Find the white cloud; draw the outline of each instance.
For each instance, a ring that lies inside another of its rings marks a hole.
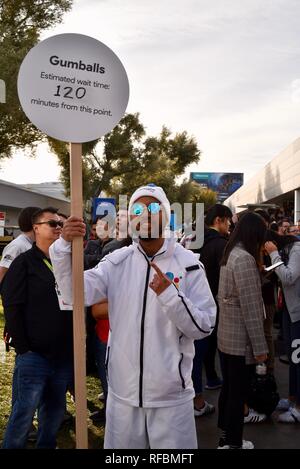
[[[296,104],[300,104],[300,78],[293,80],[290,86],[291,88],[291,98],[293,103]]]
[[[142,121],[146,126],[149,133],[158,133],[164,123],[174,131],[186,130],[196,136],[203,155],[198,170],[241,171],[248,177],[252,175],[270,159],[299,136],[300,108],[299,104],[300,88],[300,51],[299,30],[300,2],[296,0],[188,0],[75,0],[72,12],[65,16],[63,24],[48,32],[43,37],[66,32],[75,32],[93,36],[112,48],[122,61],[128,73],[130,84],[129,112],[140,112]]]
[[[41,144],[38,149],[35,156],[27,156],[25,152],[17,151],[13,158],[8,160],[1,160],[0,173],[0,179],[18,184],[48,182],[59,180],[60,172],[57,161],[57,157],[49,152],[47,144]]]

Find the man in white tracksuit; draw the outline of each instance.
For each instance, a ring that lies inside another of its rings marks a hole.
[[[129,210],[131,224],[135,224],[140,236],[132,246],[122,248],[108,255],[93,269],[84,272],[85,304],[91,305],[108,298],[110,329],[106,361],[109,390],[106,415],[104,448],[126,449],[139,448],[192,449],[197,448],[193,403],[194,392],[191,375],[194,352],[193,340],[208,337],[215,325],[216,307],[202,266],[195,255],[178,244],[174,238],[165,238],[163,232],[170,215],[170,205],[162,188],[151,185],[138,188],[130,199]],[[71,242],[74,237],[84,235],[85,227],[82,219],[70,217],[65,224],[61,238],[51,246],[50,253],[58,286],[66,302],[72,303],[71,280]],[[157,234],[152,236],[156,228]]]

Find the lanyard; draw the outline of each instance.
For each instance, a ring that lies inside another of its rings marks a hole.
[[[55,280],[55,289],[57,296],[60,310],[69,310],[73,308],[71,306],[66,304],[63,300],[57,284]],[[44,257],[43,261],[47,267],[52,273],[54,277],[54,272],[53,267],[50,262],[46,259]]]
[[[49,262],[48,260],[44,258],[43,261],[45,264],[51,271],[53,274],[53,267]]]

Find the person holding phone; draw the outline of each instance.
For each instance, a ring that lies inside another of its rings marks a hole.
[[[279,409],[285,411],[277,417],[279,422],[290,423],[300,422],[300,363],[296,363],[293,359],[294,344],[300,339],[300,242],[297,237],[289,235],[279,235],[272,231],[267,234],[267,240],[265,244],[265,249],[270,256],[273,265],[283,260],[283,263],[276,268],[275,271],[281,283],[283,291],[283,332],[288,353],[289,365],[289,398],[281,402]]]

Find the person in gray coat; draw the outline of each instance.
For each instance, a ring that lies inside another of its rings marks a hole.
[[[218,346],[222,359],[223,383],[219,399],[219,409],[218,426],[223,431],[219,443],[219,449],[233,449],[237,448],[250,449],[254,447],[252,442],[243,440],[244,408],[249,388],[249,368],[247,364],[263,362],[267,359],[268,349],[264,333],[264,311],[259,270],[261,265],[262,251],[265,239],[266,225],[260,216],[252,212],[248,212],[240,218],[225,249],[221,265],[218,295],[219,310]]]
[[[297,237],[293,236],[281,236],[272,232],[268,234],[268,240],[265,244],[265,249],[270,256],[273,265],[282,260],[284,263],[276,268],[275,271],[281,283],[283,291],[283,332],[287,349],[289,361],[289,398],[281,400],[280,405],[280,410],[286,411],[278,416],[278,421],[286,423],[293,423],[300,422],[300,361],[299,356],[300,334],[300,243]]]

